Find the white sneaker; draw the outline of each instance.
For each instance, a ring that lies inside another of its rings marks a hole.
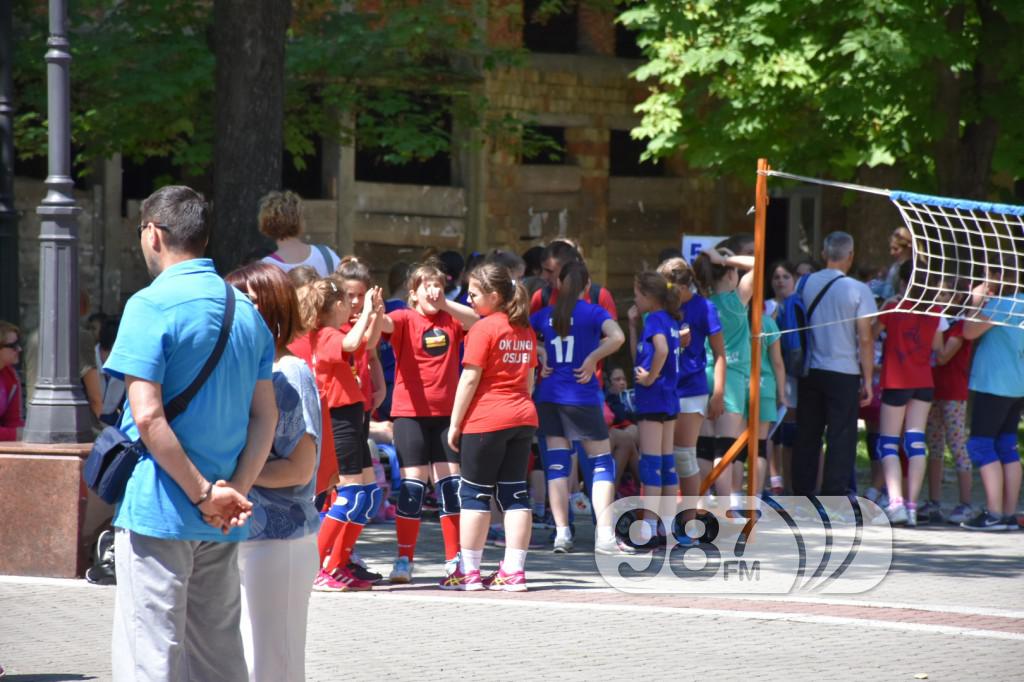
[[[595,554],[615,556],[616,555],[633,555],[637,554],[637,550],[630,546],[617,540],[617,538],[613,537],[608,540],[603,542],[595,542],[595,546],[594,550]]]
[[[903,503],[898,503],[887,506],[884,512],[892,525],[904,525],[908,523],[909,517],[906,508]]]
[[[400,556],[394,562],[392,571],[389,576],[389,581],[393,584],[406,584],[411,581],[412,569],[412,563],[406,556]]]
[[[560,554],[570,553],[574,548],[574,543],[572,537],[564,538],[555,537],[553,548],[553,553]]]
[[[916,527],[918,518],[918,511],[915,507],[914,509],[906,509],[906,513],[907,517],[906,525],[909,527]]]

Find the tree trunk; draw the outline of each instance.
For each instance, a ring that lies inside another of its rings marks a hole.
[[[998,101],[1004,85],[998,55],[989,51],[989,46],[1005,44],[1005,19],[990,1],[978,0],[976,4],[981,22],[979,48],[970,71],[955,72],[947,65],[937,65],[936,110],[945,114],[945,120],[936,142],[935,159],[939,191],[942,195],[980,200],[987,199],[991,185],[992,165],[1000,127],[991,107],[1005,106]],[[962,4],[954,7],[947,16],[947,30],[952,36],[964,31],[965,9]],[[972,118],[964,121],[965,114]]]
[[[257,230],[257,203],[266,192],[280,188],[282,167],[285,62],[286,34],[291,16],[291,0],[214,0],[215,77],[214,228],[212,234],[212,254],[220,271],[225,272],[248,260],[266,241]]]

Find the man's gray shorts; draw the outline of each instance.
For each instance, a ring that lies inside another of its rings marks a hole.
[[[112,647],[113,680],[124,682],[195,680],[205,682],[244,682],[248,680],[239,625],[240,613],[240,584],[237,557],[238,543],[165,540],[142,535],[119,528],[114,535],[117,584]]]

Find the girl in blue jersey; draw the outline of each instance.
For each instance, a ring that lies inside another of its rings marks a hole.
[[[753,292],[754,276],[754,258],[750,256],[738,256],[726,249],[703,251],[694,262],[694,269],[701,292],[715,305],[722,327],[726,361],[723,413],[714,420],[714,441],[713,460],[716,465],[746,428],[751,362],[751,345],[748,309]],[[738,499],[732,495],[734,476],[731,464],[716,480],[715,487],[719,495],[730,495],[730,506],[736,506]],[[746,448],[733,463],[741,467],[746,460]]]
[[[583,262],[570,262],[561,268],[558,301],[531,315],[530,322],[543,344],[541,353],[542,377],[534,394],[541,432],[546,438],[545,468],[548,481],[548,497],[555,523],[554,553],[565,553],[572,550],[573,542],[569,525],[569,476],[572,470],[573,441],[580,441],[589,459],[593,473],[592,502],[596,519],[595,552],[609,554],[621,551],[614,534],[610,518],[603,518],[602,513],[614,500],[616,475],[607,426],[603,414],[603,393],[595,372],[598,363],[621,347],[625,339],[621,328],[602,307],[582,300],[591,287],[589,274]]]
[[[658,272],[678,291],[681,304],[679,366],[677,381],[677,393],[679,404],[679,415],[675,424],[674,449],[675,466],[682,494],[688,496],[699,495],[700,477],[697,455],[697,443],[705,417],[714,420],[722,413],[726,371],[725,350],[721,324],[714,304],[699,294],[693,292],[695,277],[692,269],[683,258],[671,258],[659,265]],[[708,359],[705,350],[705,342],[711,348],[712,356],[714,395],[710,390],[707,372]],[[677,530],[677,536],[684,545],[690,542]]]
[[[679,482],[676,472],[673,448],[676,418],[679,411],[677,388],[679,345],[680,290],[656,271],[637,274],[634,285],[635,306],[629,313],[635,318],[646,313],[641,334],[636,347],[635,366],[636,385],[635,395],[641,450],[640,472],[643,496],[660,497],[664,492],[674,499]],[[639,540],[644,547],[652,549],[659,544],[657,518],[646,515]]]

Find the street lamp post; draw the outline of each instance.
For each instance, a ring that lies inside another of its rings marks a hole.
[[[17,215],[15,210],[13,185],[14,165],[13,121],[14,115],[13,101],[12,68],[13,54],[12,3],[4,2],[0,4],[0,293],[0,319],[15,323],[19,322],[18,225]]]
[[[78,279],[77,216],[81,209],[75,203],[71,173],[70,132],[70,48],[66,34],[67,20],[66,0],[49,0],[49,34],[46,51],[48,98],[48,176],[45,182],[47,192],[36,212],[40,217],[40,309],[38,363],[38,378],[28,377],[28,381],[37,380],[34,396],[28,407],[27,422],[23,436],[25,441],[43,443],[86,442],[92,440],[92,416],[78,377],[79,292]]]

